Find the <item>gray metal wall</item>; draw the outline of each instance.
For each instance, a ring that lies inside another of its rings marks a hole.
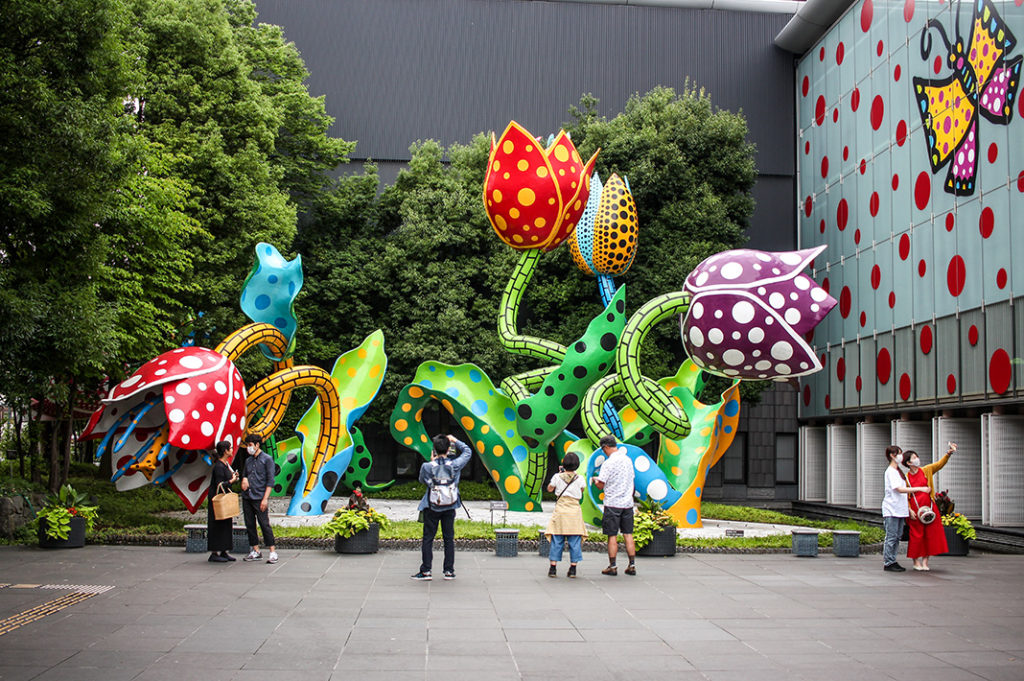
[[[603,114],[618,114],[629,96],[663,84],[681,90],[687,78],[709,92],[716,107],[744,111],[758,154],[759,181],[755,194],[758,204],[750,229],[751,246],[781,250],[795,247],[794,57],[771,43],[790,15],[781,14],[561,2],[495,0],[256,0],[260,21],[284,26],[286,37],[297,45],[310,71],[309,90],[326,96],[327,111],[336,119],[333,134],[359,142],[353,158],[403,162],[409,159],[408,146],[418,139],[438,139],[441,143],[466,142],[479,131],[500,130],[513,118],[537,134],[554,131],[568,119],[567,110],[587,91],[599,98]],[[387,180],[397,171],[385,162],[381,175]]]

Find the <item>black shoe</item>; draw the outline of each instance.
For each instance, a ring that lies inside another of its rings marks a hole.
[[[220,556],[224,558],[229,562],[236,562],[237,559],[232,556],[227,552],[223,550],[220,554]]]
[[[455,574],[453,570],[451,571],[445,571],[443,572],[443,576],[444,580],[449,581],[456,579]]]
[[[425,572],[420,571],[412,576],[411,575],[411,579],[418,581],[428,581],[432,580],[432,576],[429,571]]]
[[[548,577],[551,578],[556,578],[557,576],[557,566],[555,565],[551,565],[549,566]]]
[[[901,572],[905,572],[906,568],[903,567],[896,562],[892,563],[884,566],[884,571]]]
[[[625,574],[630,576],[634,576],[636,575],[636,571],[635,564],[630,564],[624,571]]]
[[[576,578],[577,574],[577,565],[570,565],[567,574],[567,578]]]
[[[208,560],[210,562],[229,562],[228,559],[223,556],[215,554],[211,554]]]

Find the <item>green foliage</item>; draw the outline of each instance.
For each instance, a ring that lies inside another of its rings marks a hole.
[[[946,515],[941,515],[943,526],[953,527],[958,535],[967,540],[976,540],[976,532],[971,521],[962,514],[954,512]]]
[[[459,492],[463,501],[480,501],[501,500],[501,492],[490,482],[477,482],[469,480],[461,480],[459,484]],[[375,498],[386,499],[421,499],[426,490],[425,485],[416,481],[405,481],[382,491],[374,493]]]
[[[37,519],[44,524],[46,537],[65,540],[69,537],[71,518],[80,516],[85,522],[87,531],[91,531],[98,516],[98,506],[88,505],[88,498],[85,494],[77,492],[71,485],[67,484],[61,487],[57,493],[48,495],[45,500],[43,507],[37,512]]]
[[[371,507],[365,510],[349,509],[340,509],[336,511],[331,520],[319,527],[320,536],[332,537],[337,535],[343,538],[348,538],[360,531],[367,530],[373,522],[379,524],[382,531],[386,531],[390,525],[389,519]]]
[[[173,531],[180,531],[184,525],[184,521],[176,518],[160,517],[158,513],[169,511],[178,511],[182,508],[180,499],[166,487],[156,487],[149,485],[123,492],[117,491],[107,478],[83,477],[73,477],[72,482],[84,494],[95,500],[103,510],[103,515],[97,520],[97,537],[107,531],[116,532],[130,529],[151,534]]]

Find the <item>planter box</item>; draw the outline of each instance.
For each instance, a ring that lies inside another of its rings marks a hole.
[[[642,548],[636,550],[637,555],[644,556],[654,556],[663,557],[674,556],[676,552],[676,528],[672,527],[665,527],[654,532],[652,539],[647,545]]]
[[[798,557],[817,557],[818,553],[818,531],[814,530],[792,530],[792,554]]]
[[[970,541],[962,538],[953,527],[943,526],[948,547],[947,553],[940,555],[949,556],[968,556]]]
[[[836,530],[832,532],[833,536],[833,554],[837,557],[859,557],[860,553],[860,532],[851,530]]]
[[[369,528],[358,532],[347,538],[343,538],[339,535],[335,535],[335,552],[342,554],[365,554],[376,553],[379,549],[379,540],[380,524],[371,522]]]
[[[495,529],[496,545],[496,555],[499,557],[516,557],[518,554],[518,529]]]
[[[42,548],[79,548],[84,546],[85,542],[85,538],[86,524],[84,519],[79,517],[72,517],[70,521],[70,528],[68,539],[64,540],[56,538],[51,538],[46,536],[45,521],[40,521],[38,530],[39,546]]]

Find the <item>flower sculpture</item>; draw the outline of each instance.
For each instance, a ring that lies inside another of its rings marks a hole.
[[[785,380],[820,371],[820,361],[802,336],[810,332],[836,304],[836,300],[801,272],[826,246],[813,249],[776,253],[742,249],[723,252],[704,260],[686,279],[684,291],[691,294],[689,310],[680,318],[683,344],[696,365],[711,373],[733,378]]]
[[[627,182],[614,173],[604,185],[595,172],[591,181],[590,197],[582,219],[569,240],[570,254],[577,267],[586,274],[601,276],[615,276],[624,274],[630,268],[636,253],[638,241],[638,222],[636,205]]]
[[[516,250],[540,249],[545,252],[553,250],[571,234],[585,207],[589,196],[590,175],[598,153],[584,164],[567,134],[562,130],[549,147],[545,150],[532,135],[513,120],[496,143],[493,136],[484,187],[484,206],[494,229],[501,240]]]

